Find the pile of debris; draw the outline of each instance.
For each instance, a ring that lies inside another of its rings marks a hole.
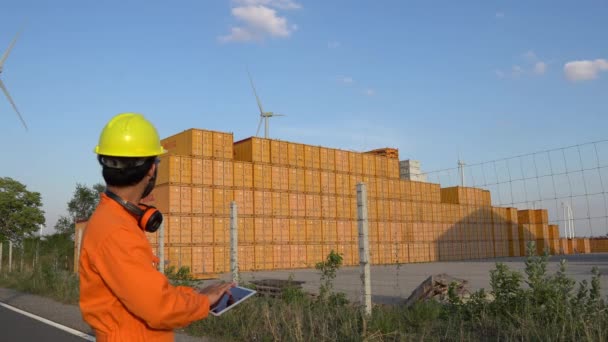
[[[263,296],[277,298],[281,297],[284,290],[290,288],[300,290],[302,290],[302,284],[306,283],[303,281],[288,280],[269,279],[265,279],[261,280],[254,280],[249,282],[254,285],[256,290],[258,294]],[[312,296],[310,293],[306,295]]]
[[[419,301],[435,300],[444,303],[448,301],[448,291],[452,283],[454,286],[454,290],[456,295],[465,301],[470,297],[470,293],[467,287],[468,282],[465,280],[452,277],[446,274],[437,274],[429,277],[418,286],[412,293],[404,303],[408,307]]]

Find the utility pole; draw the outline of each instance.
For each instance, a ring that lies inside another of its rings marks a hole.
[[[465,186],[465,182],[464,167],[466,164],[459,158],[458,162],[458,166],[460,175],[461,185],[463,187]]]

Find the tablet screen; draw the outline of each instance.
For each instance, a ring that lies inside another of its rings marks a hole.
[[[235,287],[230,289],[231,295],[224,295],[218,302],[210,311],[213,315],[218,316],[229,310],[233,307],[239,304],[257,292],[254,290],[242,287]]]

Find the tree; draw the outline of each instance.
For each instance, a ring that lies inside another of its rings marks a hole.
[[[42,204],[40,193],[28,191],[25,185],[9,177],[0,177],[0,241],[8,240],[19,241],[28,236],[34,235],[45,222],[44,212],[41,208]]]
[[[105,186],[100,183],[95,184],[90,188],[83,184],[77,183],[76,188],[71,199],[67,204],[68,216],[60,216],[54,228],[59,233],[72,235],[75,229],[74,225],[77,221],[86,220],[91,216],[98,204],[101,192],[105,191]]]

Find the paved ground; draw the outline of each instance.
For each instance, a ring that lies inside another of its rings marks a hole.
[[[371,269],[373,301],[377,303],[397,303],[407,298],[416,287],[429,276],[433,274],[446,273],[454,277],[468,280],[471,289],[476,290],[482,288],[489,289],[489,271],[495,268],[496,261],[500,261],[512,268],[524,272],[524,258],[503,258],[501,259],[468,261],[456,262],[444,262],[413,264],[407,264],[398,266],[372,266]],[[578,281],[586,279],[590,282],[592,266],[597,266],[603,275],[601,282],[603,294],[608,296],[608,254],[590,254],[586,255],[576,255],[550,258],[549,271],[554,272],[557,268],[559,261],[564,258],[568,261],[567,274]],[[302,286],[306,291],[316,292],[319,287],[319,273],[315,270],[309,269],[305,270],[292,270],[265,272],[252,272],[242,273],[242,279],[246,281],[265,279],[287,279],[291,275],[297,280],[307,282]],[[352,301],[359,300],[360,276],[359,267],[349,267],[340,270],[334,283],[335,288],[340,291],[345,292]],[[225,280],[230,279],[230,274],[225,274],[221,278]]]
[[[63,304],[51,299],[39,296],[27,294],[4,288],[0,288],[0,302],[4,303],[76,330],[95,336],[90,328],[83,320],[79,309],[77,305],[71,305]],[[0,310],[0,341],[71,341],[71,339],[60,339],[34,338],[31,336],[48,336],[43,333],[53,330],[58,331],[58,336],[64,336],[62,331],[39,322],[24,316],[18,317],[19,315],[15,313],[4,315]],[[176,334],[176,342],[209,341],[208,339],[191,337],[184,334]],[[81,341],[86,340],[70,335]],[[29,326],[32,329],[22,329]],[[1,307],[0,309],[8,310]]]
[[[37,341],[60,342],[81,342],[85,340],[72,334],[63,331],[56,328],[0,306],[0,339],[3,341]]]

